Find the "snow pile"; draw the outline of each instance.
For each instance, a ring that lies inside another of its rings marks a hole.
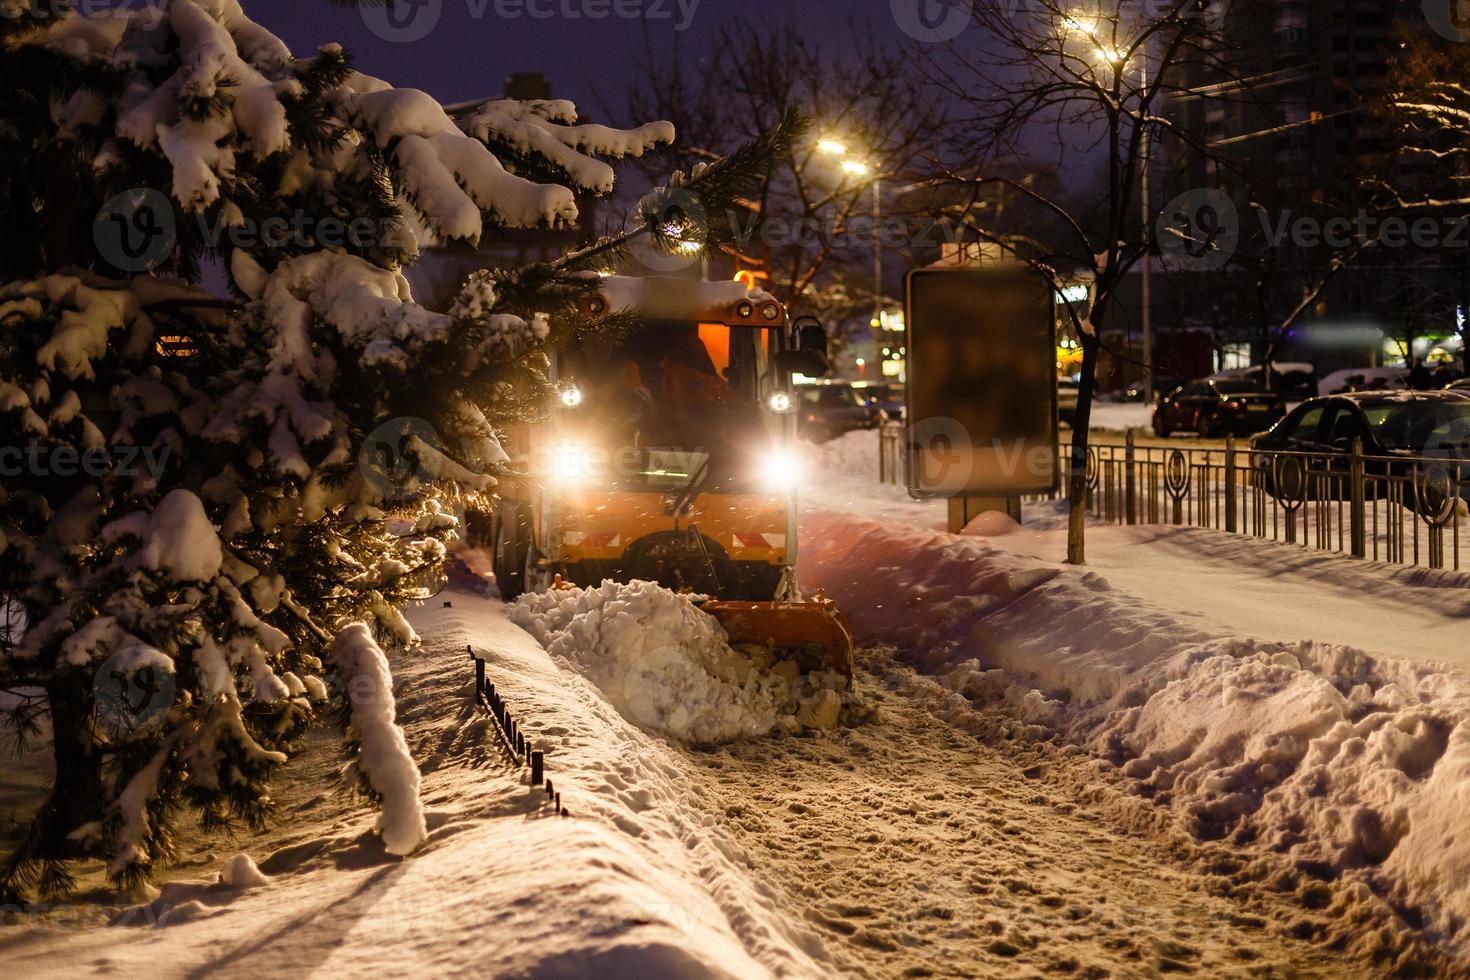
[[[874,483],[878,477],[878,459],[880,432],[876,429],[863,429],[849,432],[814,446],[818,459],[818,468],[823,475],[836,475],[861,478]]]
[[[1375,657],[1349,646],[1305,640],[1277,643],[1214,634],[1137,596],[1119,592],[1098,572],[1063,567],[1001,549],[996,542],[1025,544],[1029,532],[993,538],[959,537],[819,511],[803,522],[802,584],[825,589],[850,615],[859,641],[893,643],[918,665],[945,676],[946,685],[980,703],[995,705],[1084,746],[1114,765],[1196,836],[1273,854],[1338,888],[1345,907],[1371,906],[1380,897],[1405,918],[1423,921],[1429,938],[1452,951],[1470,949],[1470,840],[1460,827],[1470,796],[1470,677],[1442,665]],[[1376,955],[1390,942],[1377,933],[1356,938]],[[1253,541],[1265,563],[1280,545]],[[875,600],[873,581],[885,583]]]
[[[1294,862],[1385,895],[1396,908],[1416,910],[1425,920],[1430,938],[1456,952],[1470,948],[1470,850],[1461,829],[1470,786],[1470,678],[1424,665],[1376,660],[1350,648],[1312,643],[1272,644],[1227,640],[1187,648],[1155,676],[1155,689],[1142,704],[1112,708],[1092,739],[1092,748],[1116,762],[1158,801],[1174,803],[1198,836],[1260,842]]]
[[[361,744],[355,765],[382,800],[376,828],[380,833],[389,854],[406,855],[416,849],[429,835],[419,795],[420,774],[409,751],[401,728],[396,724],[391,672],[384,654],[365,625],[355,622],[338,634],[329,653],[343,680],[351,710],[351,733]]]
[[[767,734],[776,727],[789,705],[789,696],[782,698],[783,679],[756,670],[748,659],[730,647],[724,630],[714,618],[698,611],[691,596],[676,594],[650,582],[617,583],[610,580],[595,588],[558,590],[521,596],[507,611],[511,620],[535,637],[549,651],[589,678],[625,718],[645,728],[692,743],[714,743]]]
[[[221,883],[229,887],[242,889],[259,887],[269,884],[270,880],[268,876],[261,872],[254,860],[248,854],[239,853],[221,862],[220,879]]]

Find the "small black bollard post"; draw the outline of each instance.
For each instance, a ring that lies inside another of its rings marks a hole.
[[[547,778],[545,781],[545,790],[548,797],[554,796],[553,784],[551,779]]]
[[[554,799],[555,810],[557,814],[561,814],[562,810],[560,793],[559,792],[555,794]]]
[[[443,608],[452,608],[452,602],[447,600],[443,602]]]
[[[544,764],[543,751],[532,750],[530,754],[531,768],[531,784],[533,787],[541,784],[543,780]]]
[[[525,755],[526,753],[526,743],[523,732],[518,729],[516,736],[516,750],[518,754]]]
[[[476,692],[478,697],[483,697],[486,689],[485,668],[484,660],[475,659]]]

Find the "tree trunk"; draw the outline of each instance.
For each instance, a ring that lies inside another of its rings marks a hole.
[[[77,199],[78,193],[73,166],[73,151],[70,143],[51,141],[44,151],[47,178],[45,191],[46,235],[46,268],[53,271],[79,262],[77,216]]]
[[[1086,475],[1091,410],[1096,384],[1096,373],[1099,345],[1096,335],[1083,333],[1079,337],[1083,352],[1077,407],[1074,417],[1071,450],[1067,472],[1069,504],[1067,563],[1078,565],[1085,564]]]
[[[53,788],[48,804],[48,825],[41,841],[43,856],[57,858],[76,857],[83,848],[68,838],[71,832],[90,822],[102,820],[104,814],[101,757],[93,729],[94,698],[90,676],[82,674],[51,682],[46,688],[51,717],[55,772]]]

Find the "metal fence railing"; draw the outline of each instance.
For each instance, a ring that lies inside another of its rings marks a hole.
[[[1166,446],[1136,446],[1131,436],[1123,443],[1095,443],[1090,446],[1086,473],[1087,507],[1094,519],[1117,524],[1168,524],[1204,527],[1385,562],[1459,569],[1470,548],[1470,521],[1466,517],[1466,501],[1470,499],[1470,463],[1462,455],[1426,456],[1369,456],[1358,442],[1346,453],[1269,452],[1237,447],[1231,438],[1223,448],[1177,448]]]
[[[1228,438],[1224,447],[1137,446],[1131,432],[1124,442],[1092,442],[1088,451],[1085,506],[1095,521],[1132,525],[1167,524],[1203,527],[1384,562],[1460,570],[1470,563],[1470,455],[1464,452],[1414,456],[1367,456],[1358,441],[1349,452],[1313,453],[1252,450]],[[882,483],[904,485],[907,481],[903,426],[891,423],[879,431],[879,478]],[[1062,495],[1067,494],[1069,481],[1063,476]],[[1065,466],[1068,447],[1061,447]]]

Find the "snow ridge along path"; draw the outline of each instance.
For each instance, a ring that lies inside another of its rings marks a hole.
[[[839,511],[818,511],[803,519],[801,572],[804,586],[823,588],[849,612],[860,640],[897,646],[905,659],[980,704],[1056,733],[1114,769],[1153,804],[1152,824],[1186,830],[1195,840],[1220,842],[1238,885],[1270,878],[1310,907],[1332,906],[1340,915],[1331,940],[1387,968],[1422,969],[1445,954],[1462,963],[1470,941],[1470,839],[1461,828],[1470,786],[1470,677],[1440,665],[1372,657],[1352,647],[1311,641],[1270,642],[1223,634],[1142,597],[1121,592],[1100,574],[1003,550],[1015,526],[977,529],[1000,537],[955,536],[890,521],[879,523]]]

